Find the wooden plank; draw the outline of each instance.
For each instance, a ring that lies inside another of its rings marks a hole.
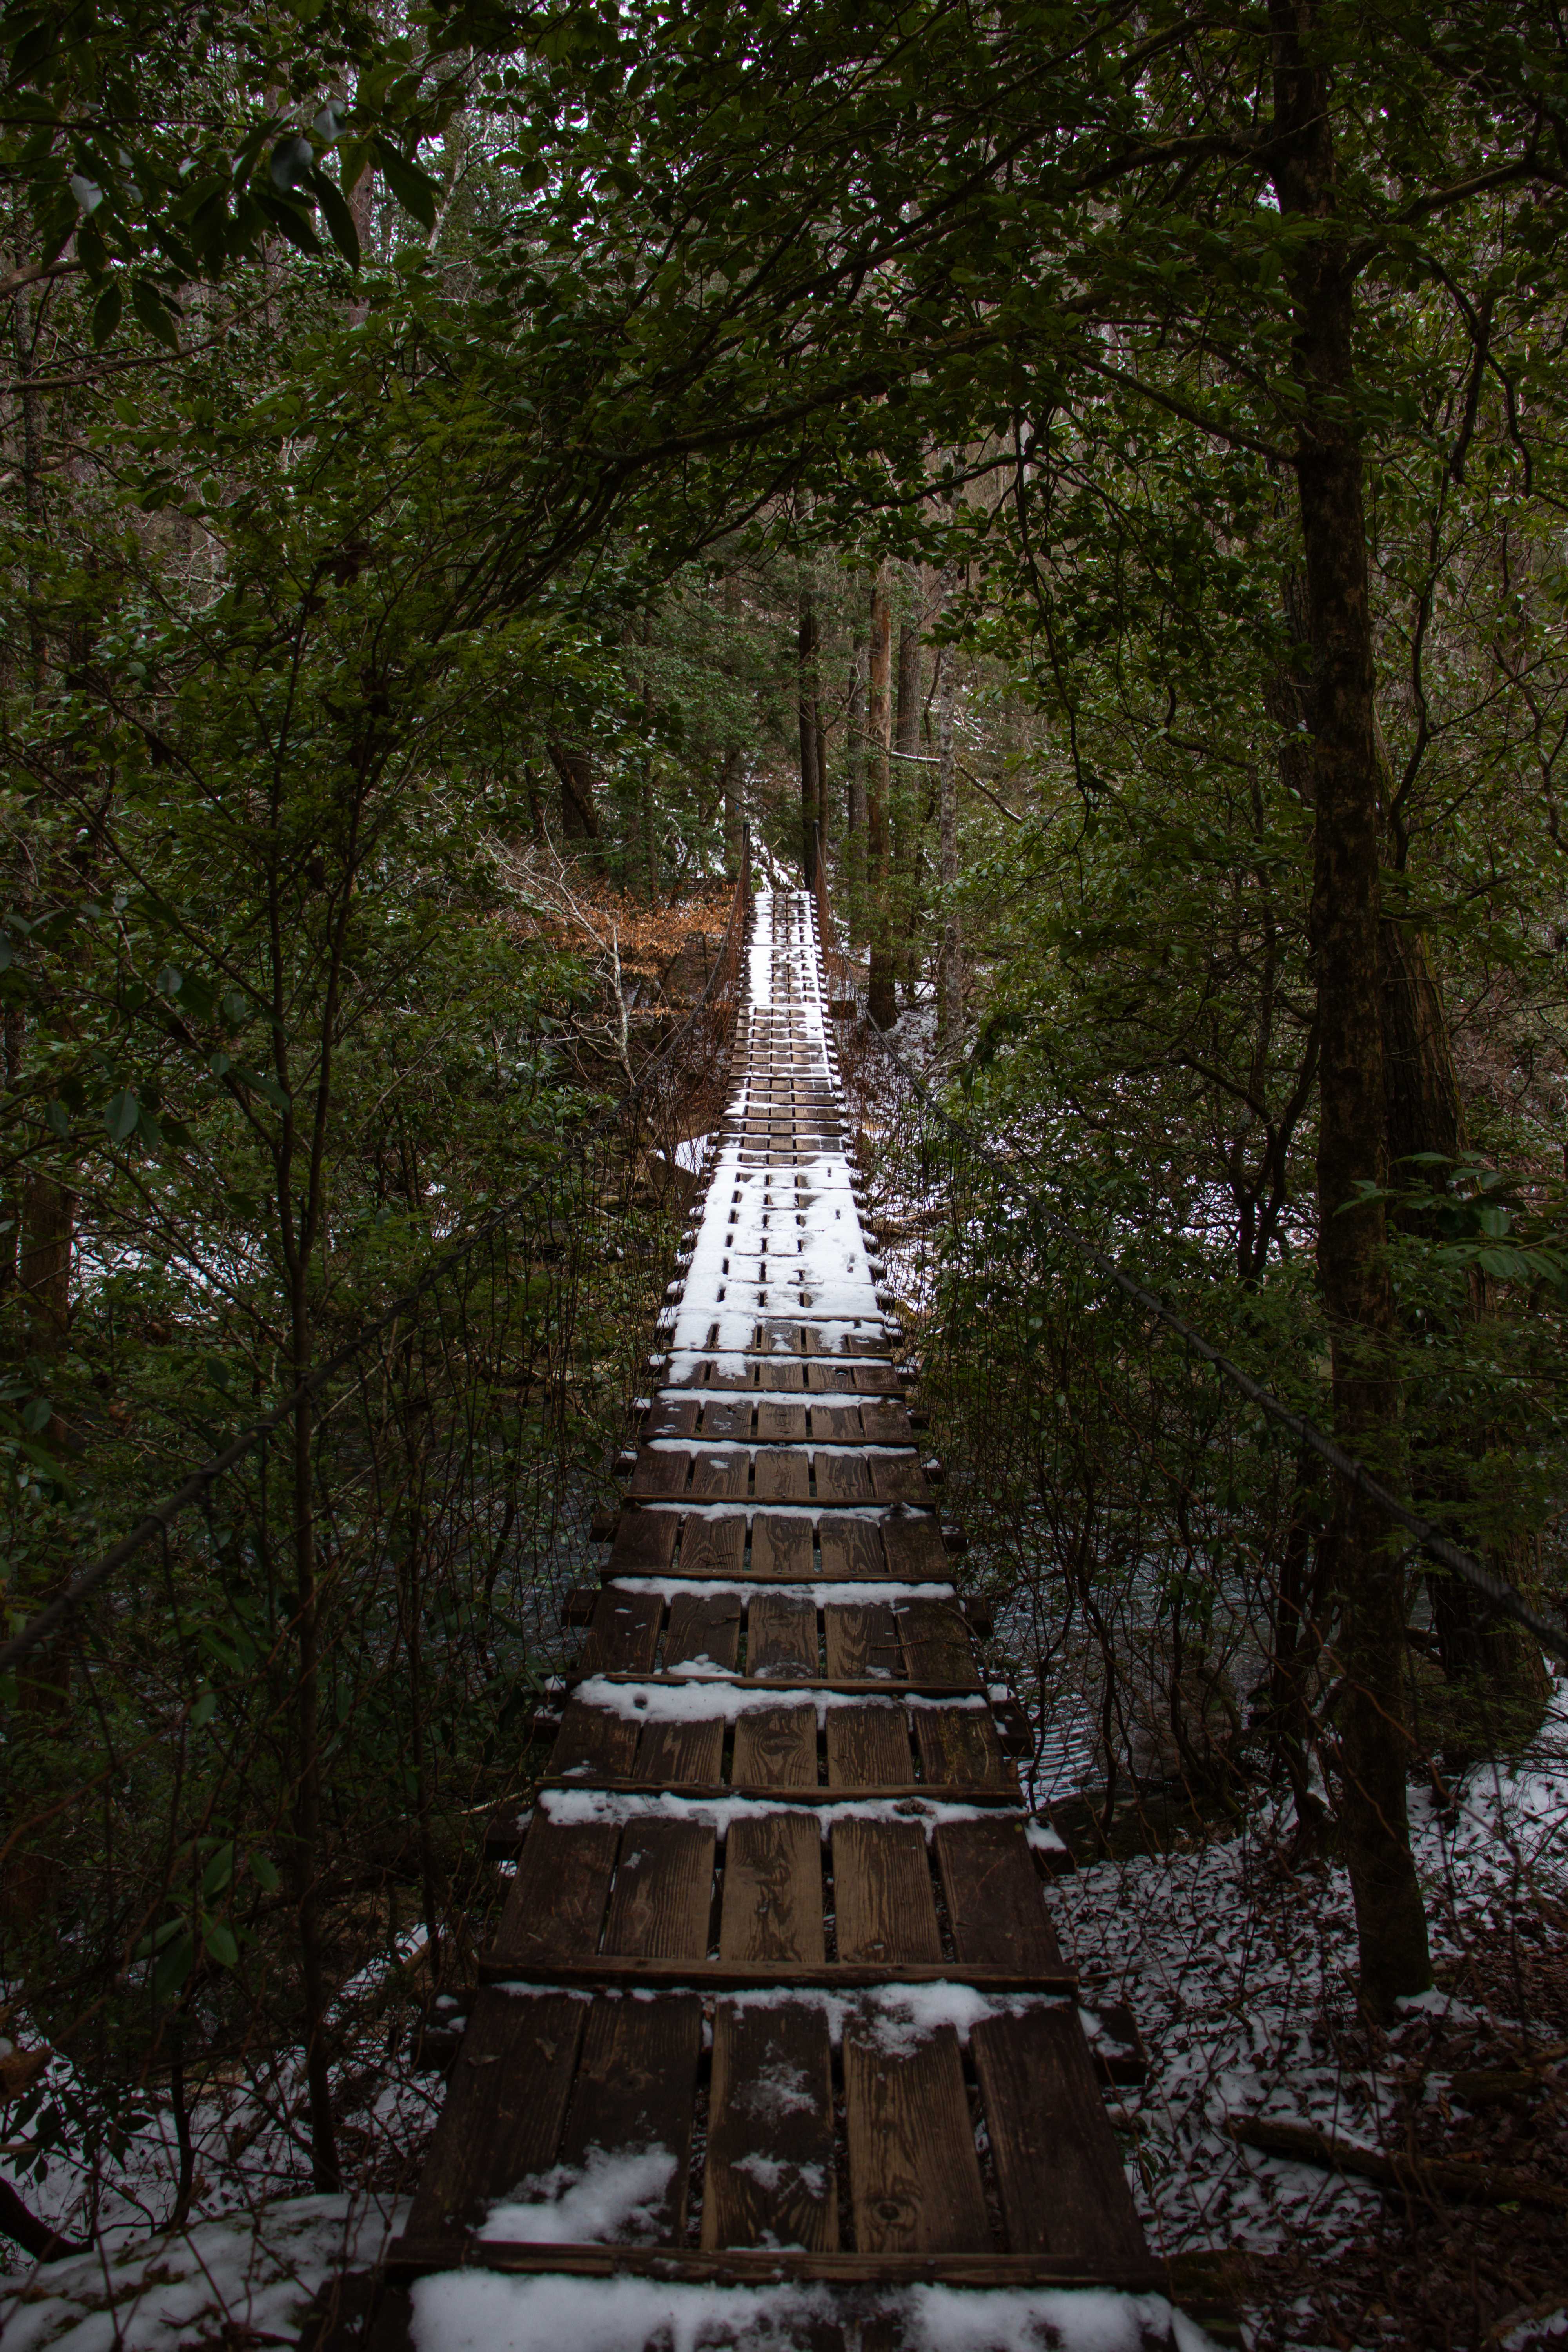
[[[803,1579],[814,1573],[813,1527],[808,1518],[759,1511],[752,1523],[752,1569],[760,1576]]]
[[[677,1592],[671,1601],[669,1619],[665,1637],[663,1664],[666,1672],[701,1661],[731,1669],[738,1660],[742,1604],[739,1592],[710,1594]]]
[[[1079,1980],[1069,1970],[1046,1978],[979,1963],[960,1963],[945,1958],[935,1963],[703,1959],[673,1961],[599,1954],[574,1960],[541,1960],[530,1963],[529,1981],[542,1986],[623,1990],[694,1990],[709,1996],[722,1991],[775,1988],[845,1990],[913,1984],[960,1983],[991,1993],[1026,1993],[1044,1999],[1077,2000]],[[481,1981],[515,1979],[517,1971],[500,1967],[492,1953],[480,1953],[476,1965]]]
[[[611,1585],[601,1590],[578,1669],[583,1675],[603,1672],[634,1672],[652,1670],[656,1663],[664,1603],[658,1592],[628,1591]]]
[[[833,1603],[824,1607],[826,1671],[833,1679],[858,1681],[884,1676],[901,1677],[902,1651],[892,1608],[884,1602],[861,1605]]]
[[[709,1442],[732,1440],[748,1441],[751,1436],[754,1408],[749,1400],[742,1402],[705,1404],[702,1414],[702,1437]]]
[[[956,2033],[951,2026],[941,2028],[912,2049],[884,2050],[865,2028],[852,2025],[844,2032],[844,2063],[852,2210],[857,2249],[865,2253],[921,2250],[977,2252],[989,2250],[991,2241]]]
[[[831,2050],[827,2017],[819,2010],[797,2001],[757,2009],[721,2000],[715,2017],[701,2236],[704,2248],[765,2244],[826,2252],[838,2245]]]
[[[779,1812],[733,1821],[727,1832],[720,1942],[721,1961],[822,1963],[825,1955],[821,1838],[815,1820]]]
[[[422,2168],[406,2232],[438,2259],[458,2260],[471,2228],[482,2221],[486,2208],[523,2179],[553,2168],[577,2058],[586,2006],[570,1996],[521,1998],[482,1987],[474,1999],[443,2107]]]
[[[672,1560],[680,1521],[674,1512],[657,1512],[626,1508],[622,1511],[609,1557],[610,1573],[661,1572],[668,1568]]]
[[[693,1501],[729,1500],[744,1499],[747,1487],[748,1457],[744,1452],[717,1452],[699,1451],[692,1456],[692,1478],[689,1497]]]
[[[817,1500],[838,1507],[864,1506],[874,1500],[873,1481],[866,1459],[857,1455],[818,1452],[814,1457]]]
[[[673,2165],[663,2198],[650,2202],[636,2232],[640,2242],[678,2243],[684,2232],[691,2133],[701,2041],[702,2006],[698,1999],[676,1997],[647,2001],[617,2000],[593,2004],[585,2026],[578,2071],[564,2126],[560,2162],[575,2170],[586,2168],[595,2150],[613,2157],[651,2148],[668,2150]]]
[[[857,1365],[853,1373],[853,1386],[861,1396],[900,1396],[902,1392],[902,1386],[890,1358],[872,1363]]]
[[[744,1511],[711,1516],[691,1514],[683,1521],[680,1546],[680,1570],[684,1575],[721,1577],[737,1574],[742,1570],[747,1529]]]
[[[715,1846],[714,1830],[695,1823],[653,1820],[628,1824],[622,1833],[605,1937],[605,1952],[629,1957],[701,1959],[707,1954],[712,1896]]]
[[[810,1500],[810,1459],[804,1447],[759,1448],[755,1454],[753,1499],[757,1502],[806,1502]]]
[[[1043,2252],[1093,2266],[1133,2263],[1147,2258],[1142,2228],[1105,2111],[1088,2045],[1075,2009],[1043,2006],[975,2025],[972,2042],[1010,2245],[1015,2252]]]
[[[968,2288],[1106,2287],[1131,2294],[1171,2292],[1172,2272],[1162,2263],[1089,2267],[1047,2257],[995,2253],[868,2253],[738,2248],[700,2252],[581,2243],[563,2246],[486,2240],[482,2268],[498,2273],[524,2275],[553,2273],[588,2276],[645,2275],[700,2284],[774,2284],[782,2279],[844,2286],[945,2283]],[[391,2243],[387,2270],[400,2275],[441,2265],[444,2258],[438,2248],[428,2254],[410,2233]],[[897,2352],[898,2339],[880,2331],[893,2323],[856,2321],[852,2341],[864,2352]],[[804,2352],[848,2352],[844,2336],[822,2338],[815,2332],[796,2339]]]
[[[918,1457],[910,1454],[874,1455],[870,1457],[872,1481],[877,1499],[884,1504],[901,1503],[917,1506],[931,1504],[932,1495]]]
[[[838,1958],[847,1961],[935,1963],[942,1958],[942,1945],[923,1832],[918,1824],[837,1821],[831,1832]]]
[[[804,1402],[785,1402],[770,1399],[759,1402],[757,1408],[757,1436],[760,1443],[775,1444],[804,1441],[807,1434],[805,1405]]]
[[[886,1519],[880,1525],[889,1573],[910,1582],[925,1579],[944,1579],[951,1575],[951,1563],[938,1527],[933,1517]]]
[[[818,1531],[823,1577],[837,1581],[853,1581],[883,1577],[887,1572],[880,1527],[873,1520],[823,1517]]]
[[[760,1591],[750,1598],[747,1617],[747,1677],[803,1675],[815,1677],[820,1669],[816,1608],[809,1599]]]
[[[540,1815],[531,1822],[499,1926],[493,1950],[498,1965],[515,1970],[525,1969],[532,1958],[583,1957],[597,1951],[621,1832],[615,1823],[555,1824]]]
[[[867,1402],[862,1408],[861,1420],[866,1440],[876,1444],[907,1446],[915,1444],[915,1433],[907,1406],[900,1401],[885,1399]]]
[[[862,1707],[830,1708],[826,1717],[826,1754],[828,1783],[833,1788],[863,1789],[908,1783],[911,1768],[907,1717],[902,1706],[869,1704]]]
[[[563,1711],[561,1727],[550,1757],[548,1769],[553,1775],[591,1773],[613,1775],[626,1772],[637,1750],[638,1725],[606,1709],[591,1707],[571,1699]]]
[[[628,1491],[632,1496],[644,1499],[668,1499],[679,1497],[685,1491],[691,1456],[685,1449],[644,1447],[637,1455]]]
[[[1016,1791],[1019,1786],[1016,1769],[1004,1754],[990,1713],[973,1708],[935,1706],[913,1709],[916,1737],[926,1780],[978,1789]]]
[[[741,1715],[736,1722],[731,1779],[745,1785],[769,1787],[814,1786],[817,1780],[817,1729],[815,1706],[752,1709]]]
[[[701,1408],[698,1400],[661,1395],[655,1399],[642,1423],[643,1438],[686,1438],[695,1434]]]
[[[910,1680],[942,1682],[980,1688],[980,1676],[968,1628],[956,1601],[914,1600],[895,1603],[895,1614],[903,1646],[906,1674]]]
[[[1061,1965],[1061,1951],[1045,1907],[1043,1887],[1028,1848],[1024,1825],[1016,1820],[942,1824],[933,1840],[958,1958],[987,1961],[1025,1969],[1056,1970]]]
[[[725,1725],[720,1717],[710,1720],[648,1725],[643,1731],[636,1754],[634,1771],[637,1780],[662,1789],[690,1783],[710,1786],[719,1782],[721,1770]]]

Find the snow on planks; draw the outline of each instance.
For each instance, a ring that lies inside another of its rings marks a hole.
[[[897,2345],[911,2281],[990,2288],[1075,2284],[1158,2289],[1048,1913],[1017,1781],[978,1670],[905,1402],[847,1149],[809,896],[759,895],[731,1066],[735,1084],[677,1307],[665,1314],[660,1372],[580,1663],[395,2266],[405,2275],[467,2271],[807,2286],[799,2343]],[[462,2326],[447,2288],[415,2293],[416,2337],[432,2352]],[[636,2299],[626,2305],[626,2352],[644,2341]],[[1143,2341],[1163,2341],[1159,2309],[1142,2306]],[[493,2274],[482,2324],[498,2327]]]

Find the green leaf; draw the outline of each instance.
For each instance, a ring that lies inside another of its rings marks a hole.
[[[183,1928],[176,1939],[171,1942],[159,1961],[153,1976],[153,1989],[154,1999],[161,2001],[170,1999],[181,1989],[189,1974],[195,1959],[195,1948],[189,1930]]]
[[[212,1721],[216,1710],[217,1701],[216,1693],[209,1689],[200,1695],[192,1707],[189,1717],[190,1727],[200,1730]]]
[[[47,1105],[45,1115],[46,1120],[52,1132],[61,1139],[68,1139],[70,1132],[70,1121],[64,1105],[58,1100],[52,1100]]]
[[[141,1105],[135,1094],[128,1090],[121,1090],[110,1097],[104,1113],[106,1126],[112,1141],[117,1144],[124,1143],[136,1129],[141,1113]]]
[[[398,202],[426,229],[434,228],[439,190],[437,184],[415,163],[400,154],[391,142],[378,134],[370,142],[373,157]]]
[[[358,270],[361,265],[361,248],[358,232],[352,211],[337,184],[323,173],[316,172],[310,175],[308,184],[318,199],[332,242],[352,270]]]
[[[225,1891],[233,1879],[236,1847],[230,1841],[219,1847],[210,1859],[204,1872],[201,1891],[204,1901],[209,1900]]]
[[[279,1874],[268,1856],[259,1852],[253,1852],[248,1858],[248,1867],[251,1875],[265,1893],[275,1893],[281,1883]]]
[[[23,1409],[20,1418],[24,1430],[30,1434],[37,1434],[47,1427],[53,1414],[52,1401],[47,1395],[36,1395],[30,1399]]]
[[[158,992],[172,999],[178,994],[184,983],[184,976],[179,969],[166,962],[159,971],[154,984]]]
[[[173,352],[177,352],[180,349],[177,331],[172,312],[154,287],[145,279],[139,278],[132,282],[132,308],[139,321],[146,331]]]
[[[265,215],[270,226],[301,251],[313,257],[321,257],[321,248],[308,215],[299,205],[254,191],[254,199]]]
[[[100,295],[93,308],[90,331],[94,349],[101,349],[114,334],[120,323],[123,308],[122,289],[117,281],[111,281]]]
[[[208,1955],[220,1966],[232,1969],[238,1961],[238,1948],[232,1931],[225,1923],[212,1919],[204,1914],[202,1923],[204,1947]]]

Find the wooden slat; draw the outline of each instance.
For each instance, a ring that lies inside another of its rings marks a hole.
[[[573,1699],[564,1707],[561,1727],[549,1760],[549,1771],[554,1775],[586,1772],[612,1775],[626,1772],[637,1751],[638,1727],[636,1723],[603,1708],[591,1708]]]
[[[663,1663],[666,1671],[704,1660],[715,1665],[732,1668],[738,1660],[742,1609],[740,1593],[696,1594],[678,1592],[671,1601],[668,1624],[665,1635]]]
[[[977,1788],[1015,1790],[1019,1787],[1016,1769],[1004,1755],[991,1715],[973,1707],[936,1707],[914,1709],[912,1717],[926,1780]]]
[[[881,1531],[877,1522],[860,1519],[837,1519],[825,1516],[820,1524],[819,1536],[823,1576],[830,1580],[851,1581],[885,1576],[888,1572]]]
[[[629,1592],[609,1585],[600,1592],[578,1670],[584,1675],[604,1672],[633,1672],[652,1670],[657,1659],[663,1603],[658,1593],[640,1591]]]
[[[701,2235],[704,2248],[767,2244],[826,2251],[838,2246],[831,2052],[827,2021],[821,2010],[798,2002],[752,2009],[721,2000],[715,2015],[709,2135]]]
[[[482,1987],[474,1999],[443,2107],[422,2169],[408,2221],[408,2234],[438,2256],[459,2259],[469,2229],[482,2220],[487,2205],[528,2176],[550,2171],[555,2161],[585,2015],[584,2003],[569,1996],[520,1998]]]
[[[817,1500],[836,1506],[865,1505],[874,1500],[872,1478],[866,1461],[858,1455],[821,1453],[814,1455]]]
[[[748,1458],[744,1452],[712,1452],[700,1450],[692,1456],[692,1477],[689,1498],[693,1501],[734,1500],[746,1497]]]
[[[586,1990],[699,1990],[706,1994],[757,1989],[846,1990],[903,1985],[958,1982],[991,1993],[1027,1993],[1052,2000],[1076,1998],[1079,1982],[1070,1970],[1046,1978],[977,1963],[960,1964],[947,1958],[934,1963],[703,1959],[672,1961],[598,1954],[581,1960],[531,1962],[528,1981],[535,1985]],[[476,1966],[481,1981],[517,1981],[517,1971],[499,1965],[492,1953],[480,1953]]]
[[[815,1820],[783,1813],[733,1821],[727,1834],[720,1945],[721,1961],[820,1962],[825,1955],[820,1835]]]
[[[911,1768],[907,1717],[902,1706],[872,1704],[828,1710],[826,1717],[826,1753],[828,1783],[837,1789],[861,1789],[908,1782]]]
[[[605,1952],[622,1956],[700,1960],[707,1955],[712,1897],[715,1843],[714,1830],[695,1823],[653,1820],[628,1824],[622,1834],[604,1941]]]
[[[1074,2010],[1042,2007],[976,2024],[972,2040],[1011,2249],[1048,2253],[1094,2266],[1137,2263],[1147,2258],[1142,2227],[1108,2121],[1083,2031]]]
[[[1170,2293],[1173,2282],[1168,2266],[1147,2260],[1136,2264],[1089,2267],[1045,2256],[1000,2253],[870,2253],[740,2248],[700,2252],[584,2243],[568,2246],[486,2240],[483,2267],[499,2273],[525,2275],[553,2272],[584,2276],[643,2275],[699,2284],[775,2285],[781,2279],[845,2287],[941,2284],[973,2289],[1102,2286],[1132,2294]],[[899,2352],[895,2321],[852,2321],[848,2336],[826,2324],[796,2339],[812,2352]],[[386,2257],[389,2271],[403,2275],[441,2264],[439,2249],[430,2257],[411,2235],[394,2241]],[[407,2343],[384,2347],[374,2336],[368,2352],[408,2352]]]
[[[747,1519],[743,1511],[715,1516],[689,1515],[683,1522],[680,1544],[681,1572],[692,1576],[719,1577],[739,1574],[743,1565]]]
[[[864,1435],[858,1404],[851,1400],[813,1403],[810,1415],[810,1434],[814,1444],[860,1444]]]
[[[802,1441],[806,1437],[806,1407],[805,1402],[787,1402],[768,1399],[758,1402],[756,1432],[759,1442],[769,1444]]]
[[[957,1955],[961,1960],[977,1960],[1049,1972],[1061,1967],[1060,1948],[1046,1911],[1042,1885],[1027,1846],[1024,1826],[1016,1820],[944,1824],[936,1829],[934,1844]]]
[[[867,1442],[886,1445],[912,1445],[915,1434],[907,1406],[902,1402],[879,1400],[864,1404],[861,1415],[862,1425]]]
[[[661,1789],[685,1784],[711,1785],[719,1782],[721,1768],[725,1725],[721,1717],[709,1720],[649,1725],[644,1730],[636,1753],[635,1777]]]
[[[733,1403],[709,1403],[704,1407],[702,1416],[702,1435],[705,1442],[733,1440],[746,1441],[751,1437],[753,1408],[749,1402]]]
[[[816,1675],[819,1664],[816,1609],[812,1601],[804,1598],[759,1591],[750,1599],[747,1615],[747,1677],[795,1675]]]
[[[895,1613],[904,1653],[906,1673],[910,1679],[981,1686],[971,1637],[956,1601],[912,1600],[895,1603]]]
[[[759,1510],[752,1523],[752,1567],[756,1575],[804,1579],[814,1573],[813,1530],[809,1519]]]
[[[991,2242],[956,2034],[945,2026],[910,2050],[900,2048],[892,2055],[859,2027],[849,2026],[843,2038],[847,2135],[855,2242],[860,2252],[929,2250],[983,2252]]]
[[[750,1786],[787,1788],[794,1785],[811,1786],[817,1781],[817,1730],[815,1706],[752,1709],[742,1715],[736,1724],[731,1778]]]
[[[642,1433],[645,1438],[665,1437],[671,1438],[690,1437],[695,1433],[700,1409],[698,1400],[661,1395],[655,1400],[642,1424]]]
[[[676,1997],[647,2001],[601,2001],[591,2008],[563,2137],[560,2162],[575,2169],[585,2168],[595,2150],[611,2155],[662,2147],[675,2159],[668,2189],[639,2234],[645,2242],[678,2242],[684,2231],[691,2133],[701,2041],[702,2006],[698,1999]]]
[[[883,1503],[904,1503],[913,1505],[929,1505],[933,1498],[917,1456],[911,1454],[907,1455],[885,1454],[870,1456],[871,1475],[877,1499]]]
[[[684,1449],[645,1447],[639,1452],[630,1482],[629,1492],[632,1496],[644,1499],[666,1499],[679,1497],[685,1491],[691,1455]]]
[[[673,1558],[679,1521],[676,1514],[626,1508],[622,1510],[608,1563],[611,1573],[660,1572],[668,1569]]]
[[[951,1564],[934,1518],[885,1519],[881,1524],[882,1539],[889,1573],[906,1580],[944,1578],[951,1574]]]
[[[849,1961],[935,1963],[942,1958],[942,1945],[923,1832],[917,1824],[837,1821],[831,1830],[838,1958]]]
[[[884,1602],[861,1605],[832,1603],[824,1610],[826,1671],[832,1678],[856,1682],[882,1675],[900,1677],[903,1654],[892,1608]]]
[[[501,1916],[493,1950],[500,1966],[525,1970],[531,1959],[586,1956],[597,1950],[620,1835],[615,1823],[557,1824],[537,1816],[530,1828]]]
[[[807,1502],[810,1498],[810,1462],[805,1448],[784,1447],[759,1447],[755,1455],[753,1497],[756,1502]]]

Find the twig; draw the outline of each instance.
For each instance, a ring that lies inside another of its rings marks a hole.
[[[1364,2178],[1387,2189],[1405,2195],[1443,2196],[1485,2204],[1533,2203],[1568,2211],[1568,2187],[1539,2180],[1511,2168],[1449,2159],[1385,2155],[1308,2126],[1254,2117],[1227,2120],[1226,2127],[1232,2138],[1269,2156]]]

